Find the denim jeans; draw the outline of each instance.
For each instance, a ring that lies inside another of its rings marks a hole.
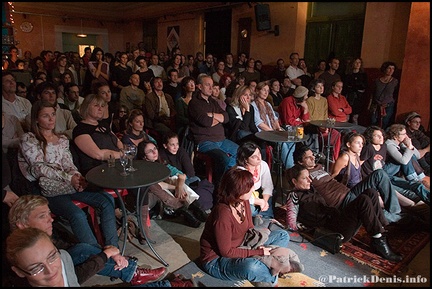
[[[190,184],[195,182],[198,181],[198,182],[202,180],[197,176],[192,176],[194,177],[189,177],[185,180],[185,184],[187,185],[191,185]]]
[[[387,173],[390,177],[397,175],[401,170],[404,176],[405,176],[407,180],[411,181],[415,181],[424,178],[424,173],[418,174],[415,169],[413,162],[413,161],[417,161],[417,159],[415,155],[413,155],[411,160],[406,164],[401,164],[390,162],[386,162],[383,168]]]
[[[273,204],[272,197],[270,197],[268,201],[269,205],[269,207],[267,211],[261,211],[259,206],[254,205],[250,204],[251,211],[252,213],[252,217],[254,217],[259,214],[264,218],[274,218],[273,208]]]
[[[291,142],[285,142],[283,143],[282,144],[281,155],[281,159],[285,167],[285,169],[288,169],[294,166],[294,160],[293,155],[295,148],[295,143]]]
[[[226,162],[225,163],[224,171],[226,171],[230,168],[234,166],[236,163],[237,150],[239,146],[235,143],[228,139],[223,139],[225,140],[217,142],[209,141],[203,141],[199,143],[198,147],[198,151],[201,152],[205,153],[211,150],[217,149],[221,150],[227,154],[229,154],[229,155]]]
[[[397,198],[395,189],[391,182],[389,177],[385,171],[380,169],[374,171],[366,178],[352,188],[348,193],[341,206],[344,207],[352,201],[363,192],[368,189],[374,189],[379,192],[380,196],[384,203],[384,214],[389,222],[397,222],[402,217],[400,216],[401,208],[399,202]]]
[[[87,219],[86,213],[71,201],[75,200],[82,202],[92,207],[100,213],[100,224],[103,235],[105,241],[105,245],[112,245],[118,247],[118,239],[114,209],[114,198],[109,194],[103,191],[93,192],[84,191],[72,194],[53,197],[48,197],[50,210],[57,216],[62,216],[68,220],[72,229],[73,233],[79,242],[99,246],[99,245]]]
[[[398,192],[399,192],[404,195],[403,190],[408,190],[413,192],[423,201],[427,204],[430,205],[430,192],[421,182],[415,181],[409,181],[405,179],[394,176],[390,177],[392,183]]]
[[[203,270],[213,277],[224,280],[238,281],[245,280],[252,282],[268,282],[274,284],[277,282],[278,275],[272,276],[270,269],[263,263],[257,259],[252,257],[246,258],[236,258],[218,257],[213,260],[206,263],[202,264]],[[273,245],[281,247],[288,247],[290,237],[286,230],[277,230],[271,232],[267,241],[264,245]]]
[[[130,282],[132,279],[137,267],[137,264],[135,260],[131,259],[128,260],[128,266],[121,270],[115,270],[114,267],[116,265],[115,261],[110,257],[105,264],[103,269],[96,274],[100,275],[118,278],[125,282]],[[75,266],[80,264],[86,261],[90,256],[98,254],[102,252],[101,248],[96,246],[84,243],[78,243],[67,250],[71,256]]]

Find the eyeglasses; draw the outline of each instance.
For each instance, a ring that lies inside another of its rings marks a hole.
[[[152,153],[156,153],[157,152],[157,148],[155,147],[156,148],[150,149],[146,151],[145,152],[146,155]]]
[[[47,266],[42,263],[38,263],[34,268],[29,271],[24,270],[19,267],[15,266],[24,273],[31,276],[35,276],[41,273],[45,270],[46,267]],[[46,260],[49,265],[51,265],[60,258],[60,253],[58,249],[55,249],[57,250],[46,259]]]

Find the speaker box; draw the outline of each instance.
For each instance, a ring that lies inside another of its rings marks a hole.
[[[271,24],[270,15],[269,4],[257,4],[255,7],[256,24],[257,28],[258,31],[262,31],[271,30]]]

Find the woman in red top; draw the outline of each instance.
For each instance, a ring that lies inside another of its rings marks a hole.
[[[288,248],[289,236],[287,231],[281,229],[270,232],[268,239],[263,245],[252,249],[239,247],[243,245],[245,236],[248,230],[254,227],[250,207],[249,200],[254,189],[254,183],[252,174],[246,170],[238,168],[232,168],[223,175],[218,190],[218,203],[213,209],[206,222],[205,227],[200,239],[200,256],[202,267],[205,272],[216,278],[234,281],[249,280],[259,286],[276,286],[278,279],[278,275],[272,275],[271,271],[259,258],[262,256],[267,256],[271,254],[271,250],[270,245]]]

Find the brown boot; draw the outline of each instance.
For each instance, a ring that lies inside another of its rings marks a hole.
[[[141,232],[138,233],[140,234],[136,234],[139,236],[138,240],[141,245],[143,245],[147,242],[151,242],[149,243],[153,244],[157,243],[155,241],[151,239],[150,233],[149,222],[150,224],[149,209],[148,205],[143,205],[141,208],[141,218],[144,231],[145,235]]]

